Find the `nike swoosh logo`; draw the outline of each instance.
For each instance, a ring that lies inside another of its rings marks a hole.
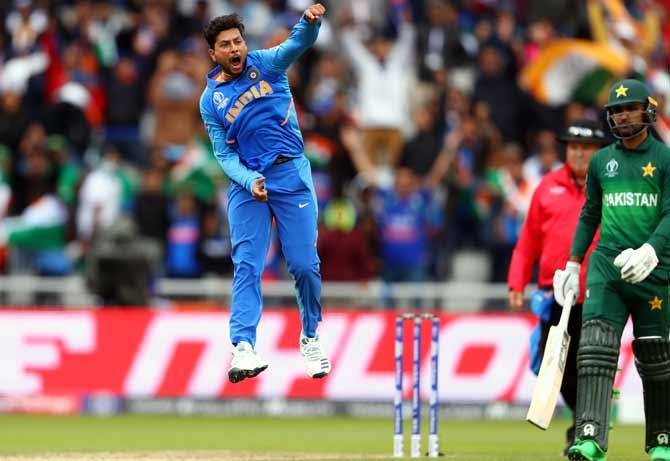
[[[309,206],[309,202],[301,204],[298,205],[301,209],[307,206],[308,204]]]

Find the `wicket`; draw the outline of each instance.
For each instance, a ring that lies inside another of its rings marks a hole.
[[[394,407],[394,430],[393,457],[403,457],[404,450],[403,441],[403,354],[404,347],[403,332],[404,321],[413,321],[412,388],[412,427],[410,455],[413,459],[421,456],[421,410],[420,387],[421,357],[421,334],[422,320],[431,321],[430,389],[429,402],[429,416],[428,457],[439,457],[438,414],[438,370],[440,321],[438,316],[431,314],[414,314],[408,313],[396,316],[395,341],[395,384]]]

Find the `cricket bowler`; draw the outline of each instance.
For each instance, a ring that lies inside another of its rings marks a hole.
[[[203,31],[209,47],[209,56],[216,66],[207,76],[207,84],[200,100],[200,112],[214,149],[215,156],[231,182],[228,191],[228,217],[230,227],[234,270],[230,324],[230,336],[233,346],[231,367],[228,373],[229,380],[234,383],[257,376],[269,366],[255,350],[257,326],[260,320],[262,308],[261,277],[270,241],[272,221],[276,221],[280,243],[290,272],[294,279],[302,327],[299,343],[309,377],[322,379],[331,371],[331,365],[317,333],[317,327],[322,318],[320,298],[321,284],[319,261],[316,249],[317,227],[317,203],[309,162],[304,155],[304,147],[286,71],[289,66],[316,41],[325,7],[315,3],[306,10],[285,41],[273,48],[248,52],[244,37],[244,26],[239,16],[234,14],[214,18]]]

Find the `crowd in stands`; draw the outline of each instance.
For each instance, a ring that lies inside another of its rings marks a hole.
[[[587,40],[625,58],[624,74],[648,81],[661,106],[656,134],[670,141],[666,104],[670,79],[665,70],[670,60],[670,0],[323,0],[328,10],[316,45],[288,70],[320,207],[319,249],[323,280],[441,281],[450,278],[452,254],[467,247],[489,253],[491,281],[504,281],[510,256],[532,193],[542,175],[562,164],[563,150],[553,136],[573,119],[602,117],[602,89],[621,75],[596,62],[587,69],[568,57],[549,71],[540,85],[529,81],[531,66],[545,65],[548,46]],[[151,276],[189,278],[212,274],[230,277],[232,270],[226,213],[227,179],[216,162],[199,114],[198,101],[211,65],[201,30],[212,17],[238,12],[246,24],[245,38],[250,50],[280,44],[310,2],[303,0],[10,0],[0,3],[0,264],[3,273],[56,276],[82,272],[96,288],[101,267],[143,271]],[[266,278],[288,278],[276,238],[267,257]],[[123,265],[124,254],[148,262]],[[577,89],[577,72],[587,81]]]

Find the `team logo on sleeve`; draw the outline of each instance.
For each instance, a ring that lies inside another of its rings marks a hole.
[[[255,82],[260,77],[260,73],[258,69],[251,66],[247,72],[247,77],[250,82]]]
[[[229,98],[226,98],[222,92],[214,92],[212,96],[213,102],[218,110],[223,110],[227,105],[229,101]]]
[[[606,169],[605,176],[612,178],[618,175],[618,167],[619,167],[618,163],[615,159],[611,159],[606,165]]]

